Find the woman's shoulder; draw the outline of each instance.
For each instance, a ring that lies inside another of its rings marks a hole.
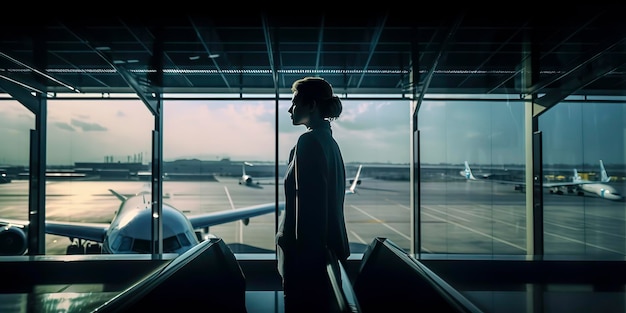
[[[327,140],[333,138],[328,136],[328,134],[322,131],[311,130],[313,131],[308,131],[300,135],[298,139],[298,143],[305,143],[303,144],[317,142]]]
[[[313,134],[311,133],[313,132],[305,132],[299,136],[297,142],[297,146],[307,145],[312,143],[315,139]]]
[[[306,132],[299,136],[297,143],[298,149],[304,149],[311,148],[322,145],[325,140],[325,139],[320,136],[314,132]]]

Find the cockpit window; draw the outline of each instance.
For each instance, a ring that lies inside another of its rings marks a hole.
[[[172,237],[164,238],[163,243],[163,252],[166,253],[172,253],[181,248],[181,244],[179,241],[178,236],[170,236]]]
[[[150,240],[135,239],[127,236],[118,236],[112,246],[113,249],[119,252],[151,253]],[[163,253],[176,253],[183,247],[189,247],[193,244],[185,233],[180,233],[180,234],[163,239]]]
[[[179,241],[178,236],[171,236],[163,239],[163,253],[173,253],[177,252],[177,250],[181,248],[181,244]],[[150,241],[147,240],[135,239],[133,244],[132,251],[139,253],[151,253]]]
[[[132,249],[133,252],[142,253],[151,253],[150,241],[147,240],[135,239],[133,244]]]

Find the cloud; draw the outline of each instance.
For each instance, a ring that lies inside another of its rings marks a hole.
[[[268,159],[273,159],[275,136],[274,118],[275,114],[274,103],[270,101],[243,102],[229,101],[171,101],[164,104],[164,158],[173,159],[183,155],[210,155],[229,156],[234,159],[248,159],[254,156],[263,160]]]
[[[410,104],[408,100],[388,101],[377,102],[369,100],[343,100],[344,110],[341,116],[336,122],[341,127],[350,130],[372,131],[377,132],[398,126],[401,128],[407,129],[410,117],[409,116]]]
[[[105,131],[108,129],[96,123],[89,123],[85,122],[75,119],[71,119],[71,124],[79,128],[83,131],[85,132],[94,131]]]
[[[77,131],[69,124],[64,122],[54,122],[53,125],[54,126],[60,129],[65,130],[72,132],[73,132]]]

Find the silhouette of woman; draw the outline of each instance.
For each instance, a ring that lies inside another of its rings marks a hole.
[[[290,152],[289,163],[284,180],[285,208],[281,216],[276,237],[278,260],[278,269],[282,277],[285,306],[285,312],[330,312],[331,293],[326,266],[328,256],[344,263],[350,253],[344,217],[345,177],[345,168],[340,148],[332,135],[330,122],[339,117],[342,111],[341,99],[334,95],[332,87],[325,79],[317,77],[305,77],[294,82],[291,89],[293,93],[292,104],[289,110],[293,125],[305,125],[306,129]]]

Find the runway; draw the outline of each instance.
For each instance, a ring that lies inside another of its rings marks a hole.
[[[493,183],[454,182],[422,182],[419,186],[422,213],[419,217],[419,231],[422,254],[483,254],[526,255],[526,219],[525,194],[513,190],[512,186]],[[544,215],[545,251],[547,255],[625,256],[626,252],[626,238],[625,234],[626,216],[623,202],[615,202],[597,198],[546,194],[544,196]],[[352,253],[362,253],[375,237],[387,238],[408,252],[411,248],[411,207],[410,186],[408,181],[385,181],[372,179],[363,181],[357,189],[357,194],[346,196],[345,212]],[[121,202],[107,190],[113,189],[122,194],[134,194],[150,187],[143,181],[50,181],[46,186],[46,215],[49,220],[108,223]],[[205,182],[167,181],[163,182],[164,200],[189,215],[240,208],[251,205],[273,202],[276,196],[283,201],[282,185],[261,185],[259,189],[239,185],[236,178],[220,178],[219,182]],[[209,232],[221,238],[237,253],[273,252],[276,217],[273,213],[252,218],[247,226],[238,221],[212,227]],[[16,180],[12,183],[0,185],[0,218],[28,219],[28,181]],[[46,234],[46,254],[64,254],[70,239]]]

